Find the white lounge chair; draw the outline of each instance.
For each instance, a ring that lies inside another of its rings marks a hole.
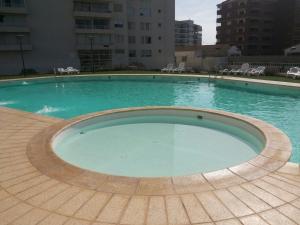
[[[79,70],[72,67],[68,67],[66,70],[68,74],[78,74],[81,72]]]
[[[290,68],[287,72],[287,76],[290,76],[294,78],[294,79],[298,77],[300,77],[300,68],[298,67],[294,67]]]
[[[176,72],[181,73],[186,71],[185,63],[183,62],[181,62],[178,67],[172,70],[172,72]]]
[[[250,69],[247,73],[249,75],[255,75],[260,76],[265,74],[266,67],[262,66],[258,66],[260,67]]]
[[[249,72],[250,66],[248,63],[244,63],[240,68],[231,70],[230,73],[234,74],[232,75],[237,75],[241,74],[243,75],[247,74],[248,70]]]
[[[57,72],[61,75],[66,74],[68,74],[68,71],[63,68],[57,68]]]
[[[229,69],[222,69],[224,70],[219,70],[219,74],[224,75],[229,73]]]
[[[170,63],[164,68],[160,70],[162,71],[160,72],[171,72],[174,68],[174,64]]]

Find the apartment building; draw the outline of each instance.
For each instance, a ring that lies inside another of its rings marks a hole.
[[[184,20],[182,21],[176,21],[175,24],[175,35],[176,47],[182,47],[197,46],[201,46],[202,44],[202,26],[193,23],[195,22],[191,20]]]
[[[23,50],[26,68],[34,69],[39,72],[49,72],[54,68],[72,66],[87,71],[117,68],[122,68],[132,64],[142,65],[147,69],[158,69],[169,62],[174,61],[175,43],[174,25],[175,21],[175,0],[64,0],[0,0],[0,74],[16,74],[22,71],[21,46]]]
[[[238,46],[242,51],[243,55],[279,55],[283,54],[285,48],[300,41],[299,30],[299,21],[300,0],[227,0],[218,5],[217,32],[217,44],[228,44]]]

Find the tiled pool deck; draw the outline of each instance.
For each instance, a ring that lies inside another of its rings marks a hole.
[[[60,167],[50,173],[46,172],[50,162],[42,161],[38,169],[31,163],[33,159],[28,159],[27,148],[33,137],[45,129],[56,124],[65,123],[61,120],[0,107],[0,224],[23,225],[107,225],[111,224],[138,225],[183,225],[187,224],[226,225],[244,224],[249,225],[281,225],[300,224],[300,170],[298,165],[290,163],[285,164],[289,154],[284,151],[272,156],[274,161],[266,163],[264,158],[253,163],[231,170],[227,169],[217,173],[205,176],[201,175],[179,180],[173,179],[154,179],[140,180],[125,178],[104,176],[99,174],[92,174],[78,173],[67,167]],[[59,178],[65,176],[65,181]],[[40,145],[47,143],[35,143]]]

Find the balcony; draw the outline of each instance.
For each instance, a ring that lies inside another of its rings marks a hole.
[[[20,51],[20,45],[18,44],[0,44],[0,51]],[[23,44],[23,51],[32,51],[32,45],[28,44]]]
[[[3,33],[29,33],[30,31],[30,29],[25,25],[23,26],[11,24],[7,24],[3,25],[0,25],[0,32]]]
[[[80,2],[76,1],[75,3],[74,1],[74,16],[77,17],[91,17],[106,18],[110,18],[112,17],[112,13],[111,6],[109,2],[104,3],[88,2]]]
[[[4,13],[21,14],[27,14],[27,10],[26,8],[25,1],[9,0],[11,1],[4,0],[0,0],[0,13]]]

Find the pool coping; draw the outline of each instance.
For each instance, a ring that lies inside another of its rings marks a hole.
[[[218,80],[236,81],[256,84],[260,84],[274,86],[279,86],[284,87],[295,88],[300,89],[300,83],[287,82],[279,81],[265,80],[253,79],[241,77],[236,77],[228,75],[213,74],[209,75],[191,74],[174,74],[164,73],[142,74],[112,74],[108,73],[106,74],[93,74],[71,75],[59,75],[34,77],[26,78],[8,79],[4,80],[0,80],[0,84],[5,82],[22,81],[35,80],[42,79],[40,80],[53,79],[74,78],[97,77],[116,77],[120,76],[120,77],[124,76],[133,77],[148,77],[146,76],[153,77],[174,77],[178,78],[182,77],[189,78],[202,78]]]
[[[190,193],[199,192],[223,188],[255,180],[275,171],[279,169],[287,163],[291,155],[291,143],[287,135],[273,126],[257,119],[241,115],[223,111],[204,109],[200,109],[185,107],[139,107],[137,108],[131,108],[103,111],[80,116],[66,121],[59,122],[37,134],[29,143],[27,147],[27,155],[31,163],[44,174],[55,179],[74,185],[95,190],[112,193],[126,194],[147,195],[169,195],[183,193]],[[201,173],[189,176],[171,177],[145,178],[115,176],[94,172],[76,167],[60,159],[54,152],[51,146],[52,141],[54,137],[67,127],[77,123],[95,117],[115,113],[142,110],[170,110],[189,110],[214,114],[242,121],[254,127],[261,132],[266,139],[266,145],[264,150],[255,158],[236,166],[208,173]],[[99,183],[104,184],[99,187]]]

